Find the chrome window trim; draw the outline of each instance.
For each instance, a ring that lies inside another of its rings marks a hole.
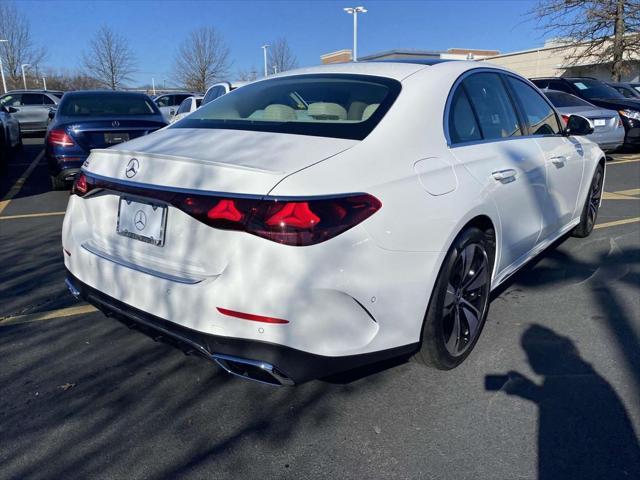
[[[523,135],[515,137],[505,137],[497,139],[485,139],[473,141],[453,143],[451,140],[449,129],[449,118],[451,106],[454,94],[463,81],[468,77],[477,73],[494,73],[500,76],[510,76],[538,89],[534,84],[527,79],[507,71],[495,68],[485,67],[478,67],[463,72],[455,81],[449,91],[445,105],[443,120],[443,129],[447,146],[449,148],[454,148],[482,144],[537,138],[551,137],[555,138],[565,136],[564,133],[549,135]],[[519,120],[522,114],[520,105],[510,98],[517,117]],[[541,95],[546,102],[552,108],[558,120],[558,113],[556,109],[544,95]],[[508,83],[505,88],[511,96],[511,92]],[[527,134],[528,132],[528,125],[524,125],[527,127]],[[562,122],[558,123],[562,126]]]

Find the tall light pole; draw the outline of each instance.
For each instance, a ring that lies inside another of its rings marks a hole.
[[[357,19],[358,13],[366,13],[367,9],[362,6],[352,7],[344,8],[345,12],[353,15],[353,53],[352,58],[354,62],[357,62]]]
[[[6,82],[4,74],[4,69],[2,61],[2,56],[0,53],[0,73],[2,80],[3,85],[4,93],[7,93],[7,89]],[[0,43],[4,42],[8,43],[8,40],[4,39],[0,39]]]
[[[267,57],[267,50],[270,45],[269,45],[266,44],[261,47],[263,49],[264,63],[264,76],[266,77],[268,76]]]
[[[29,67],[31,65],[29,64],[22,64],[21,67],[22,74],[23,80],[24,89],[27,90],[26,78],[25,73],[25,67]]]

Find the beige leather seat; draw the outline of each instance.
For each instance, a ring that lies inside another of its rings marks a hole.
[[[364,121],[368,119],[376,110],[379,106],[381,104],[370,104],[365,108],[363,113],[362,116],[362,120]]]
[[[337,103],[321,102],[317,102],[309,104],[307,112],[310,116],[318,120],[347,120],[347,113],[346,109]]]

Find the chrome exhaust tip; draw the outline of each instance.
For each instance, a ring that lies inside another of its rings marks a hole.
[[[81,296],[81,292],[75,287],[71,281],[67,278],[66,280],[65,278],[65,283],[69,291],[75,298],[79,300]]]
[[[279,386],[294,386],[294,381],[275,367],[267,362],[250,360],[232,356],[220,354],[215,354],[211,357],[217,364],[227,372],[235,376],[265,384]]]

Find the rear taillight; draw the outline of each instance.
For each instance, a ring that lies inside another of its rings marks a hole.
[[[61,129],[54,129],[49,132],[47,137],[47,141],[50,145],[66,147],[73,146],[74,144],[73,139],[69,136],[67,132]]]
[[[82,172],[76,176],[71,190],[71,194],[74,194],[82,197],[88,193],[93,187],[92,183],[90,183],[90,179]]]
[[[569,119],[570,116],[568,115],[562,114],[561,117],[564,123],[565,127],[567,126]]]
[[[382,207],[381,202],[372,195],[361,193],[322,197],[296,198],[257,197],[255,198],[190,194],[159,189],[144,188],[92,177],[81,172],[77,177],[71,193],[82,196],[95,189],[103,189],[155,199],[161,202],[171,205],[203,223],[217,229],[241,231],[283,244],[295,246],[304,246],[313,245],[330,239],[357,225],[372,215]]]
[[[381,208],[381,202],[373,196],[366,194],[354,194],[316,199],[312,198],[302,200],[270,199],[220,198],[199,196],[183,198],[180,205],[173,204],[193,217],[214,228],[243,231],[279,243],[295,246],[305,246],[320,243],[336,236],[360,223]]]

